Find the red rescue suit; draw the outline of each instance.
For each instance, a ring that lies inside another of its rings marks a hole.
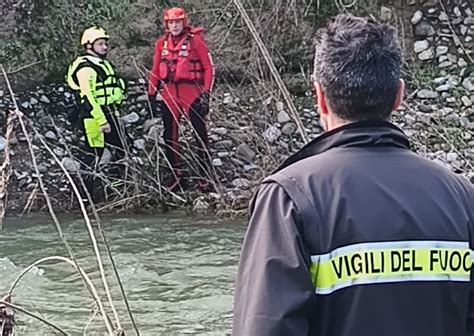
[[[181,35],[174,37],[168,33],[159,38],[156,42],[153,63],[149,78],[148,89],[148,94],[153,97],[159,88],[164,102],[163,118],[165,129],[165,140],[167,157],[174,169],[179,167],[179,157],[178,138],[179,122],[182,114],[188,118],[195,129],[198,136],[198,144],[203,145],[202,151],[207,148],[208,142],[206,126],[203,116],[208,112],[195,111],[195,105],[203,95],[209,97],[215,77],[213,64],[208,47],[202,35],[203,28],[185,28]],[[206,153],[200,153],[202,160],[208,161]]]

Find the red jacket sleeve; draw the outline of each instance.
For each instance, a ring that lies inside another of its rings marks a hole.
[[[148,85],[148,95],[155,95],[158,87],[159,77],[159,68],[161,60],[161,56],[163,43],[165,37],[161,37],[156,41],[152,67],[151,70],[149,74]]]
[[[206,42],[201,34],[195,34],[193,40],[194,40],[196,53],[201,63],[203,70],[203,82],[204,80],[203,87],[204,91],[211,92],[214,82],[215,76],[215,72],[214,65],[208,46]]]

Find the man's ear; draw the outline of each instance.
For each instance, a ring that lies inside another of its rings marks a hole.
[[[323,115],[327,115],[328,113],[328,105],[327,107],[326,97],[324,92],[323,89],[318,81],[314,81],[313,83],[316,94],[316,101],[319,109],[319,113]]]
[[[405,90],[405,83],[403,79],[399,79],[398,89],[396,97],[394,104],[393,108],[392,106],[392,111],[396,111],[399,107],[403,101],[403,98]]]

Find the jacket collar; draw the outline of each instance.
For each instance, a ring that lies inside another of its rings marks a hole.
[[[347,124],[327,132],[311,141],[296,153],[285,160],[281,166],[275,171],[279,171],[301,160],[324,152],[332,148],[357,147],[374,147],[379,146],[394,147],[410,149],[409,141],[407,137],[400,128],[387,121],[375,120],[367,120],[365,121],[360,121]]]

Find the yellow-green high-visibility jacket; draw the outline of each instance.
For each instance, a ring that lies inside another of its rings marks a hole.
[[[71,63],[68,70],[67,79],[68,86],[73,90],[77,92],[80,98],[81,104],[86,105],[86,114],[82,116],[89,144],[93,147],[104,147],[103,135],[100,130],[101,126],[107,123],[107,119],[104,113],[104,108],[108,106],[117,105],[121,103],[124,95],[125,85],[124,80],[117,76],[114,66],[108,60],[90,55],[78,56],[75,61]]]

